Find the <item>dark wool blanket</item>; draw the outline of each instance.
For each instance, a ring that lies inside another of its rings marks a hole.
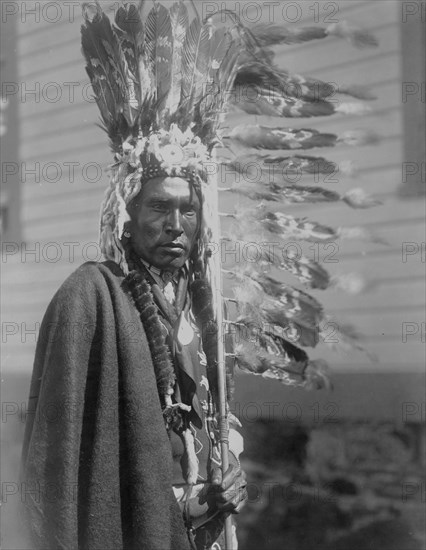
[[[172,459],[170,443],[164,424],[148,342],[136,308],[120,286],[123,279],[120,269],[112,261],[102,264],[86,263],[70,276],[55,295],[46,312],[38,341],[30,392],[29,407],[23,450],[22,475],[22,495],[25,515],[29,524],[33,546],[45,550],[64,549],[116,550],[121,549],[156,550],[187,550],[189,545],[180,510],[172,490]]]

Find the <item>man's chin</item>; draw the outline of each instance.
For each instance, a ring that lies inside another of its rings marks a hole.
[[[189,256],[183,251],[179,256],[172,254],[163,255],[158,261],[156,266],[153,262],[153,265],[160,269],[178,269],[183,267]]]
[[[179,269],[184,266],[185,263],[187,258],[186,257],[182,257],[184,258],[175,259],[162,267],[162,269],[166,269],[170,268],[175,269]]]

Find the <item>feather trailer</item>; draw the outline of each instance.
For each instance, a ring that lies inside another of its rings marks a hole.
[[[230,188],[224,188],[223,190],[239,194],[243,196],[247,196],[253,200],[260,200],[280,202],[283,205],[304,203],[335,202],[341,200],[340,194],[320,187],[308,186],[285,186],[272,183],[264,185],[248,184],[245,182],[237,182]]]
[[[295,218],[292,216],[286,215],[281,212],[272,212],[261,206],[254,209],[245,209],[238,214],[236,218],[244,235],[256,228],[260,231],[267,232],[272,238],[277,237],[285,241],[297,239],[297,240],[309,242],[327,242],[335,240],[338,237],[336,231],[330,227],[302,218]]]
[[[268,250],[264,251],[261,263],[265,265],[272,265],[277,269],[286,271],[290,273],[294,276],[302,283],[313,289],[325,289],[329,287],[330,283],[330,275],[319,263],[309,259],[298,251],[287,249],[281,256],[277,256],[274,251]]]
[[[294,177],[288,177],[291,176],[305,174],[334,174],[341,169],[335,162],[327,160],[323,157],[303,155],[295,155],[287,156],[263,154],[254,154],[236,157],[231,161],[226,162],[226,166],[238,173],[243,175],[248,181],[256,182],[257,181],[275,182],[286,181],[286,179],[294,182]]]
[[[333,147],[340,144],[359,146],[368,144],[377,143],[377,137],[371,133],[362,131],[346,132],[340,136],[332,133],[322,133],[313,129],[274,128],[256,125],[241,125],[234,128],[228,136],[233,141],[245,146],[257,149],[282,150],[307,149],[323,147]]]
[[[246,281],[250,278],[266,294],[271,298],[288,305],[291,311],[302,311],[305,317],[311,318],[310,325],[318,325],[323,316],[323,309],[321,304],[313,297],[304,291],[280,282],[264,273],[250,267],[244,270],[240,276]]]
[[[268,269],[272,266],[279,270],[288,272],[298,279],[302,283],[313,289],[325,289],[329,287],[331,280],[330,276],[326,270],[318,263],[301,254],[299,249],[292,246],[280,248],[276,243],[271,243],[273,246],[263,246],[261,249],[261,255],[257,263],[261,269]],[[254,234],[252,240],[250,234],[246,234],[245,238],[250,242],[258,243],[261,236]],[[269,245],[266,241],[265,245]]]
[[[282,339],[278,341],[272,337],[267,333],[260,333],[258,336],[258,342],[253,342],[249,340],[240,340],[235,347],[236,364],[242,371],[260,375],[265,378],[271,378],[276,379],[287,385],[303,385],[304,379],[303,375],[308,363],[308,359],[306,353]]]
[[[324,320],[320,334],[320,339],[334,351],[342,351],[347,353],[357,351],[367,356],[368,359],[372,362],[377,362],[377,357],[366,350],[362,343],[364,336],[351,324],[343,323],[339,322],[328,316]]]
[[[371,111],[370,107],[359,102],[354,102],[348,103],[344,102],[336,103],[320,99],[319,100],[307,101],[297,98],[286,96],[281,92],[267,88],[257,88],[254,95],[250,95],[238,90],[230,104],[235,108],[252,115],[257,115],[296,118],[307,118],[333,115],[337,113],[356,115],[364,115]]]
[[[350,175],[352,171],[351,165],[347,166],[343,163],[339,166],[332,162],[320,157],[298,156],[284,157],[265,155],[254,155],[250,157],[239,157],[224,164],[242,176],[242,178],[234,178],[232,187],[223,188],[220,190],[239,194],[258,201],[264,200],[276,202],[280,201],[284,204],[328,202],[342,201],[352,208],[357,209],[364,209],[380,205],[381,201],[368,194],[361,188],[354,188],[343,194],[316,186],[286,185],[290,181],[294,181],[294,175],[299,176],[304,173],[323,174],[335,174],[341,172]]]
[[[268,185],[263,189],[259,185],[247,184],[243,182],[234,184],[233,188],[226,188],[222,190],[233,192],[251,198],[252,200],[279,201],[284,205],[290,204],[336,202],[341,200],[353,209],[364,209],[373,207],[383,203],[380,201],[368,195],[362,190],[357,189],[351,190],[344,195],[341,195],[333,191],[327,190],[320,187],[304,186],[282,186],[272,183]],[[343,234],[347,239],[350,235],[349,231]],[[367,237],[367,232],[363,234]],[[375,241],[380,243],[380,240]]]
[[[252,270],[246,269],[242,271],[234,270],[230,273],[239,281],[239,285],[234,290],[240,316],[251,325],[263,326],[273,326],[282,332],[286,338],[301,345],[314,347],[318,343],[319,325],[322,318],[322,308],[311,296],[298,290]],[[273,284],[274,290],[273,296],[265,290],[270,290]]]
[[[264,377],[262,378],[277,380],[286,385],[301,386],[307,389],[319,389],[323,387],[329,387],[329,383],[325,373],[326,367],[324,361],[309,361],[308,355],[304,351],[280,336],[267,331],[259,331],[255,329],[251,338],[239,339],[235,347],[235,355],[237,367],[246,372]]]
[[[354,26],[350,26],[345,20],[336,24],[332,24],[326,27],[304,27],[294,28],[284,27],[280,25],[273,25],[266,23],[259,23],[251,27],[250,31],[255,39],[259,47],[268,47],[283,44],[297,44],[313,40],[324,39],[330,36],[335,36],[346,40],[354,46],[358,48],[377,47],[378,43],[374,36],[366,31]]]
[[[277,25],[255,25],[248,29],[230,11],[218,10],[233,17],[230,26],[215,29],[210,18],[204,22],[198,16],[191,20],[184,2],[180,1],[166,8],[158,2],[142,17],[145,2],[119,4],[113,28],[97,2],[86,10],[82,39],[88,74],[93,84],[102,119],[117,153],[116,158],[123,181],[136,165],[128,150],[137,156],[142,148],[154,144],[163,133],[173,140],[179,133],[201,143],[194,157],[202,165],[222,136],[219,126],[229,105],[250,114],[292,118],[325,116],[337,114],[363,114],[369,110],[362,102],[336,101],[336,93],[364,100],[374,98],[366,89],[358,85],[341,87],[313,78],[289,72],[274,65],[274,52],[268,48],[281,44],[294,44],[333,36],[345,39],[357,47],[374,47],[377,43],[371,35],[344,22],[322,28],[317,27],[286,29]],[[263,234],[270,245],[279,240],[280,247],[263,249],[256,266],[231,272],[236,279],[237,319],[234,323],[225,312],[227,322],[238,338],[235,358],[241,368],[253,373],[306,387],[327,386],[324,363],[320,360],[310,361],[302,347],[315,347],[323,333],[324,314],[320,303],[306,292],[274,279],[265,273],[271,266],[291,274],[301,283],[313,289],[337,288],[356,292],[365,287],[350,274],[331,277],[321,264],[303,256],[299,242],[329,242],[339,238],[370,238],[370,233],[362,228],[332,228],[316,222],[269,210],[263,206],[236,215],[240,227],[235,231],[257,243]],[[333,174],[344,168],[322,157],[303,155],[304,151],[312,148],[373,144],[377,138],[366,132],[327,133],[305,127],[300,129],[246,125],[232,129],[223,139],[223,144],[266,152],[226,160],[227,166],[236,172],[233,185],[225,190],[259,201],[272,201],[283,205],[342,201],[354,208],[366,208],[380,203],[357,189],[342,194],[317,186],[298,186],[295,177],[304,174]],[[203,345],[207,358],[208,377],[213,380],[216,375],[218,332],[210,281],[196,278],[191,287],[194,310],[203,327]],[[354,334],[344,327],[342,339],[358,345]],[[111,206],[104,219],[116,208],[118,198],[110,192]],[[265,150],[279,152],[273,156]]]
[[[291,74],[284,70],[268,64],[263,63],[249,56],[245,59],[243,53],[243,58],[240,57],[240,65],[237,72],[234,84],[235,90],[242,94],[246,94],[255,92],[257,88],[261,88],[274,90],[288,96],[305,100],[314,100],[325,99],[337,93],[334,85],[297,74]]]
[[[294,29],[280,25],[273,25],[266,23],[259,23],[250,27],[250,31],[259,47],[268,47],[283,44],[289,45],[292,44],[297,44],[318,39],[323,39],[327,37],[326,29],[322,27],[310,27],[294,28]]]
[[[246,303],[244,308],[246,315],[243,319],[239,318],[239,323],[249,324],[261,315],[263,322],[258,326],[274,328],[275,333],[281,334],[287,340],[295,344],[306,347],[315,347],[319,341],[319,327],[312,323],[312,319],[300,311],[294,309],[286,311],[287,304],[283,302],[274,302],[266,297],[264,302],[256,307],[257,311],[253,311],[253,305]],[[236,291],[236,295],[241,296],[241,292]]]
[[[306,101],[315,101],[324,100],[331,97],[335,98],[337,94],[342,94],[350,96],[357,99],[366,100],[372,100],[377,98],[368,88],[358,85],[340,85],[338,86],[334,83],[325,82],[318,79],[295,73],[291,74],[287,71],[270,64],[262,62],[249,56],[243,54],[240,58],[240,65],[237,72],[234,84],[235,91],[241,94],[254,94],[258,88],[274,91],[284,96],[287,96]]]

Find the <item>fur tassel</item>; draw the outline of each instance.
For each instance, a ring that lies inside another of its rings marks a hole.
[[[382,237],[372,232],[365,228],[357,226],[359,227],[340,227],[337,231],[338,237],[343,240],[344,239],[353,240],[351,239],[361,240],[384,245],[389,245],[388,241]]]
[[[330,24],[325,31],[328,36],[335,36],[346,40],[355,47],[360,48],[373,48],[379,46],[377,39],[369,32],[354,26],[352,26],[346,21],[341,21],[341,22]]]
[[[153,362],[157,385],[162,405],[166,405],[168,398],[175,383],[175,375],[173,366],[156,308],[149,284],[138,271],[134,270],[129,273],[123,282],[123,287],[133,300],[138,311],[147,336]]]
[[[344,133],[338,137],[337,141],[346,145],[355,146],[361,146],[375,144],[379,143],[379,137],[374,133],[361,130],[348,131]]]
[[[338,93],[348,95],[355,98],[360,100],[369,101],[377,99],[377,96],[369,88],[365,86],[355,85],[340,85],[337,91]]]
[[[353,325],[340,323],[330,318],[327,319],[328,326],[336,329],[336,338],[331,338],[329,333],[320,334],[320,335],[327,346],[337,351],[343,351],[347,353],[351,353],[355,350],[367,356],[370,362],[377,362],[378,360],[375,354],[368,352],[360,342],[363,337],[356,329]]]
[[[366,283],[362,276],[357,273],[348,273],[346,274],[336,275],[331,278],[331,285],[335,288],[339,289],[349,294],[358,295],[366,289]]]
[[[359,188],[355,188],[347,192],[342,198],[343,202],[344,202],[353,208],[368,208],[382,204],[379,200],[375,199],[369,195],[366,194],[363,189]]]
[[[348,160],[342,160],[338,166],[338,170],[341,174],[352,177],[357,174],[357,168],[355,164],[352,161]]]
[[[371,106],[360,103],[353,102],[347,103],[342,102],[335,107],[334,112],[343,114],[348,115],[355,115],[359,116],[366,115],[372,111]]]
[[[327,374],[329,370],[328,364],[322,359],[318,359],[316,360],[310,361],[305,372],[306,384],[305,382],[304,388],[308,390],[314,390],[325,389],[329,391],[333,390],[333,386]]]
[[[189,485],[195,485],[197,481],[198,477],[199,467],[199,462],[195,450],[195,443],[194,436],[190,428],[183,431],[183,435],[186,454],[187,461],[187,465],[186,480]]]

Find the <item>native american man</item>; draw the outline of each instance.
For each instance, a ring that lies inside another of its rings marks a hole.
[[[189,546],[184,522],[199,548],[210,548],[221,533],[224,514],[239,512],[246,498],[245,477],[235,458],[225,476],[221,475],[216,429],[203,352],[194,315],[190,255],[197,243],[202,212],[199,195],[186,179],[162,176],[149,179],[128,206],[129,220],[125,228],[123,242],[131,271],[126,278],[116,262],[86,263],[68,278],[54,297],[45,316],[37,349],[30,398],[30,412],[24,444],[25,480],[28,489],[37,487],[38,494],[26,501],[36,542],[39,548],[112,548],[182,549]],[[175,376],[172,407],[166,425],[161,409],[159,394],[170,376]]]

